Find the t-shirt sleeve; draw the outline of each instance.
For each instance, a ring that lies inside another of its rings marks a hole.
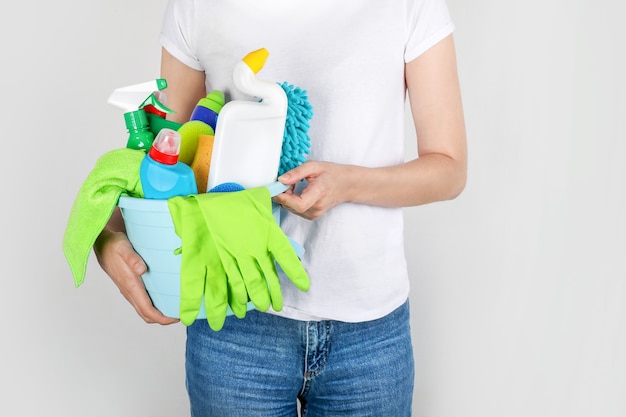
[[[410,2],[410,7],[408,13],[407,38],[405,47],[404,58],[405,62],[409,62],[422,54],[454,31],[454,24],[452,20],[445,0],[415,0]]]
[[[193,28],[191,21],[194,15],[194,0],[169,0],[165,10],[160,36],[160,42],[161,46],[177,59],[186,65],[192,68],[200,71],[204,70],[193,50],[193,39],[191,35]]]

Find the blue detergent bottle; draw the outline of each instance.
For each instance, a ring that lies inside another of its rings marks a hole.
[[[140,167],[140,179],[145,199],[168,199],[175,196],[186,196],[192,194],[197,194],[197,187],[193,171],[190,166],[178,160],[181,140],[181,136],[177,131],[164,127],[157,135],[149,151],[144,158]]]

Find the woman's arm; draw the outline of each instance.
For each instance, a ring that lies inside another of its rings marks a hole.
[[[451,35],[405,66],[405,78],[418,141],[418,158],[396,166],[372,168],[315,161],[309,161],[281,176],[279,180],[286,184],[295,184],[304,178],[310,183],[299,195],[289,192],[276,196],[274,200],[293,212],[309,219],[315,219],[337,204],[348,202],[390,207],[414,206],[454,198],[465,188],[467,165],[466,135],[453,37]]]
[[[187,66],[175,58],[166,50],[162,47],[161,60],[161,77],[167,80],[168,87],[164,91],[167,97],[167,104],[169,108],[173,109],[176,113],[168,115],[168,119],[179,123],[183,123],[189,120],[192,112],[200,99],[206,96],[205,77],[205,73],[191,68]]]

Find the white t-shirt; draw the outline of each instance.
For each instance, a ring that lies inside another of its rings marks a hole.
[[[404,66],[451,33],[454,27],[444,0],[299,0],[286,2],[281,0],[170,0],[166,10],[160,43],[176,58],[190,67],[206,73],[207,91],[217,89],[224,92],[227,99],[247,99],[234,87],[232,76],[233,66],[249,52],[264,47],[270,52],[269,59],[256,77],[277,82],[287,82],[306,90],[314,113],[310,127],[311,149],[308,159],[373,167],[395,165],[404,162],[404,122],[406,90],[404,76]],[[286,234],[305,247],[302,260],[311,280],[310,291],[301,293],[286,277],[280,277],[285,304],[279,315],[302,320],[330,319],[351,322],[372,320],[386,315],[406,301],[410,289],[403,243],[403,209],[343,203],[312,222],[283,211],[281,226]]]

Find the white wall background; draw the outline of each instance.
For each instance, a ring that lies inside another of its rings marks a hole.
[[[413,278],[412,309],[416,364],[415,415],[426,417],[580,417],[620,417],[626,415],[626,198],[626,30],[623,24],[624,6],[617,0],[528,0],[522,3],[504,0],[448,1],[457,26],[456,37],[470,148],[469,182],[466,191],[457,200],[406,210],[408,255]],[[2,46],[2,135],[4,159],[0,166],[2,182],[1,263],[8,266],[1,275],[0,416],[188,416],[183,370],[184,326],[157,327],[144,324],[91,257],[85,284],[76,290],[61,250],[62,235],[75,194],[99,155],[119,145],[125,134],[120,111],[105,102],[113,88],[158,77],[158,33],[165,0],[97,1],[16,2],[3,14],[0,35]],[[414,138],[409,131],[407,157],[414,155]]]

